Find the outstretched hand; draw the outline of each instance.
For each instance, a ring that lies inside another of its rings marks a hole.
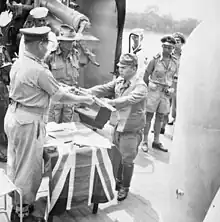
[[[85,103],[89,104],[87,105],[92,105],[95,101],[94,96],[90,95],[85,96],[87,97]]]

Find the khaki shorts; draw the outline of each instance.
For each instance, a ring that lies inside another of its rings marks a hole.
[[[152,113],[157,112],[163,114],[168,114],[170,111],[170,96],[167,96],[164,92],[159,89],[154,90],[150,89],[149,89],[146,102],[146,112],[150,112]]]

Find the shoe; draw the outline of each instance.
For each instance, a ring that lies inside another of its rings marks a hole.
[[[10,219],[11,222],[20,222],[20,216],[18,216],[18,215],[14,209],[12,209]],[[33,220],[32,215],[30,215],[22,218],[23,220],[23,222],[36,222],[34,221]]]
[[[141,148],[143,151],[144,152],[148,152],[149,150],[148,143],[146,142],[144,142],[141,147]]]
[[[161,128],[160,134],[165,134],[165,128]],[[152,130],[151,133],[154,133],[154,130]]]
[[[23,222],[34,222],[33,220],[33,216],[30,214],[32,213],[34,209],[33,205],[25,205],[24,203],[23,208]],[[11,214],[10,218],[11,222],[20,222],[20,209],[17,205],[17,207],[13,206],[11,213]]]
[[[122,185],[121,181],[120,181],[116,179],[116,183],[115,190],[118,191],[120,190]]]
[[[160,134],[165,134],[165,128],[161,128]]]
[[[121,187],[121,188],[118,192],[117,200],[120,201],[122,201],[126,199],[128,195],[129,189],[127,188]]]
[[[7,162],[7,155],[5,154],[0,150],[0,162],[5,162],[3,163]]]
[[[158,143],[154,142],[152,144],[152,148],[157,149],[164,152],[169,152],[167,151],[169,150],[164,148],[162,143]]]
[[[167,123],[169,125],[174,125],[175,121],[175,119],[173,120],[172,121]]]

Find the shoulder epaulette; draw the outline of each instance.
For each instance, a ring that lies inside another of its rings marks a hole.
[[[174,55],[172,53],[171,58],[173,58],[174,60],[178,60],[178,58]]]
[[[152,57],[155,59],[159,59],[161,56],[161,54],[159,53],[154,56]]]
[[[123,78],[119,76],[116,80],[118,84],[119,83],[124,81],[124,79]]]

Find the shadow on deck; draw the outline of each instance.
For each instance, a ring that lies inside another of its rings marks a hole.
[[[96,215],[91,214],[92,209],[90,207],[82,206],[67,212],[62,215],[58,217],[54,217],[53,222],[147,222],[157,222],[161,221],[159,216],[157,212],[153,208],[149,200],[147,200],[139,195],[136,195],[130,192],[128,197],[125,201],[118,203],[114,200],[111,204],[106,204],[100,205],[100,209]]]

